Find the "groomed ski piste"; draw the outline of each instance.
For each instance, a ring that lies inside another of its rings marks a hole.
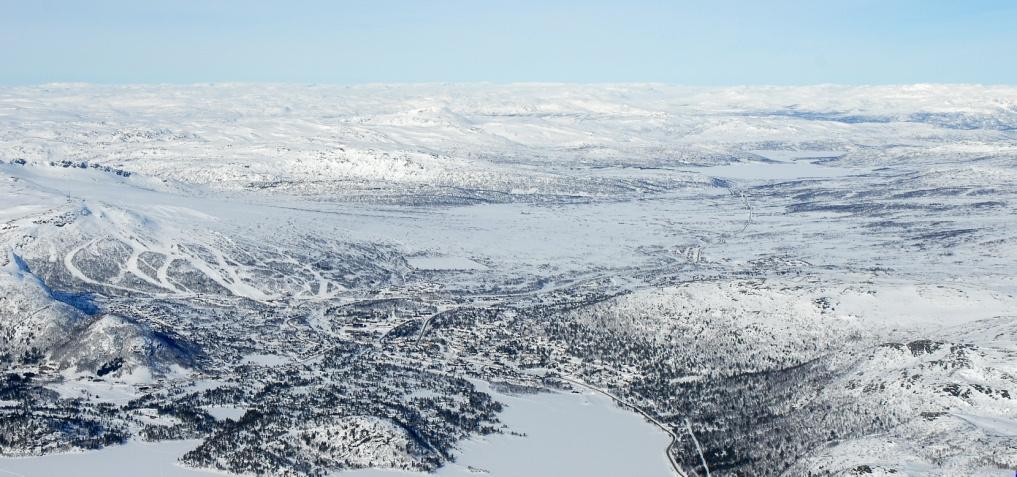
[[[693,88],[662,85],[380,85],[351,87],[272,85],[115,86],[55,85],[0,88],[0,475],[204,475],[384,476],[397,475],[791,475],[1012,475],[1017,466],[1017,88],[954,85]]]

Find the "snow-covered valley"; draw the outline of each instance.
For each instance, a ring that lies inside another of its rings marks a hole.
[[[51,85],[0,89],[0,449],[0,473],[43,476],[54,464],[101,470],[124,449],[169,445],[168,470],[273,475],[397,475],[389,472],[496,475],[643,475],[1013,475],[1017,455],[1017,88],[968,86],[690,88],[659,85],[129,86]]]

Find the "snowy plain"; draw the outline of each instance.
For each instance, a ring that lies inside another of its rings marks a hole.
[[[51,454],[0,460],[0,472],[38,476],[73,469],[94,475],[135,475],[132,459],[151,459],[167,475],[192,475],[176,460],[206,442],[211,450],[191,460],[217,472],[263,472],[261,460],[233,462],[217,453],[242,441],[215,440],[238,425],[262,439],[254,447],[288,446],[307,461],[286,462],[268,473],[387,476],[427,470],[451,475],[668,475],[672,457],[691,475],[809,475],[1010,475],[1016,465],[1017,281],[1017,88],[944,86],[693,88],[662,85],[132,86],[49,85],[0,89],[0,226],[6,376],[34,374],[35,388],[11,390],[5,414],[31,398],[40,416],[82,395],[81,416],[114,406],[108,419],[132,435],[125,443],[83,453],[42,432],[5,454]],[[531,378],[532,368],[546,368],[624,396],[682,437],[672,448],[667,433],[601,395]],[[411,433],[347,421],[367,411],[395,423],[425,415],[453,450],[454,462]],[[374,366],[351,395],[365,401],[324,407],[314,396],[358,380],[336,365],[347,347]],[[457,432],[470,407],[429,408],[484,403],[473,391],[508,405],[497,414],[501,433]],[[418,388],[403,396],[392,390],[417,381],[385,375],[393,367],[424,372]],[[332,452],[316,449],[319,427],[347,432]],[[538,394],[502,393],[486,383],[499,380],[541,389]],[[302,416],[284,424],[264,417],[277,410]],[[146,442],[167,427],[178,438]],[[703,441],[705,456],[687,438],[692,429]],[[751,404],[731,409],[722,406],[735,398]],[[407,416],[390,416],[387,409],[411,409]]]

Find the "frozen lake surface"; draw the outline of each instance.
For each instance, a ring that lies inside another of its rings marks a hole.
[[[740,180],[789,180],[811,178],[822,178],[846,176],[857,172],[850,169],[824,165],[817,163],[801,160],[793,162],[750,162],[700,168],[696,170],[712,177]]]
[[[772,161],[776,161],[787,162],[799,160],[817,160],[838,158],[843,156],[847,153],[843,151],[823,150],[764,150],[751,151],[752,153]]]
[[[842,167],[824,165],[819,161],[839,157],[845,153],[837,151],[826,151],[812,150],[808,151],[758,150],[753,153],[767,160],[766,162],[744,162],[694,169],[698,172],[714,177],[741,180],[788,180],[810,178],[823,178],[844,176],[860,172]]]
[[[588,477],[612,477],[624,475],[636,475],[644,477],[672,477],[671,468],[663,452],[669,442],[668,436],[636,414],[621,409],[608,398],[591,392],[508,395],[495,391],[486,383],[476,382],[480,389],[491,394],[507,406],[501,417],[510,430],[526,436],[503,434],[472,439],[461,444],[457,462],[441,468],[435,475],[446,477],[476,476],[482,470],[492,477],[528,476],[532,477],[572,475]],[[154,443],[132,441],[127,444],[90,452],[52,455],[37,457],[0,459],[0,474],[25,477],[73,475],[83,477],[131,477],[139,475],[175,477],[222,474],[181,467],[176,461],[183,454],[198,445],[199,441],[173,441]],[[369,469],[338,473],[335,477],[397,477],[426,476],[431,474]]]
[[[477,383],[479,389],[492,395],[507,406],[501,418],[511,431],[525,433],[525,437],[504,434],[472,439],[462,443],[457,462],[437,470],[436,475],[444,477],[458,477],[484,475],[494,477],[553,477],[570,475],[588,477],[614,477],[627,475],[645,477],[674,477],[664,451],[670,441],[669,437],[637,414],[620,409],[607,397],[587,391],[580,393],[549,393],[510,395],[499,393],[484,383]],[[384,470],[361,470],[338,473],[335,477],[396,477],[425,476],[429,474]]]
[[[407,259],[408,264],[416,269],[423,270],[484,270],[486,266],[464,257],[446,256],[422,256],[420,257],[411,257]]]
[[[92,477],[132,477],[141,475],[161,477],[222,476],[222,473],[192,469],[178,465],[175,460],[201,442],[196,440],[186,440],[155,443],[132,441],[124,445],[108,447],[97,451],[22,458],[0,458],[0,475],[27,477],[69,476]]]

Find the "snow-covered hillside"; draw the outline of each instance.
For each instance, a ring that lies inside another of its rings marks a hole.
[[[514,450],[536,422],[518,414],[541,407],[528,397],[573,391],[600,396],[659,432],[660,458],[637,468],[686,475],[1009,475],[1017,465],[1017,237],[1017,87],[940,86],[691,88],[662,85],[432,85],[354,87],[221,85],[165,86],[52,85],[0,90],[0,453],[19,457],[171,440],[189,443],[178,457],[184,467],[239,474],[326,475],[364,468],[479,473],[528,456],[490,457],[486,441]]]

